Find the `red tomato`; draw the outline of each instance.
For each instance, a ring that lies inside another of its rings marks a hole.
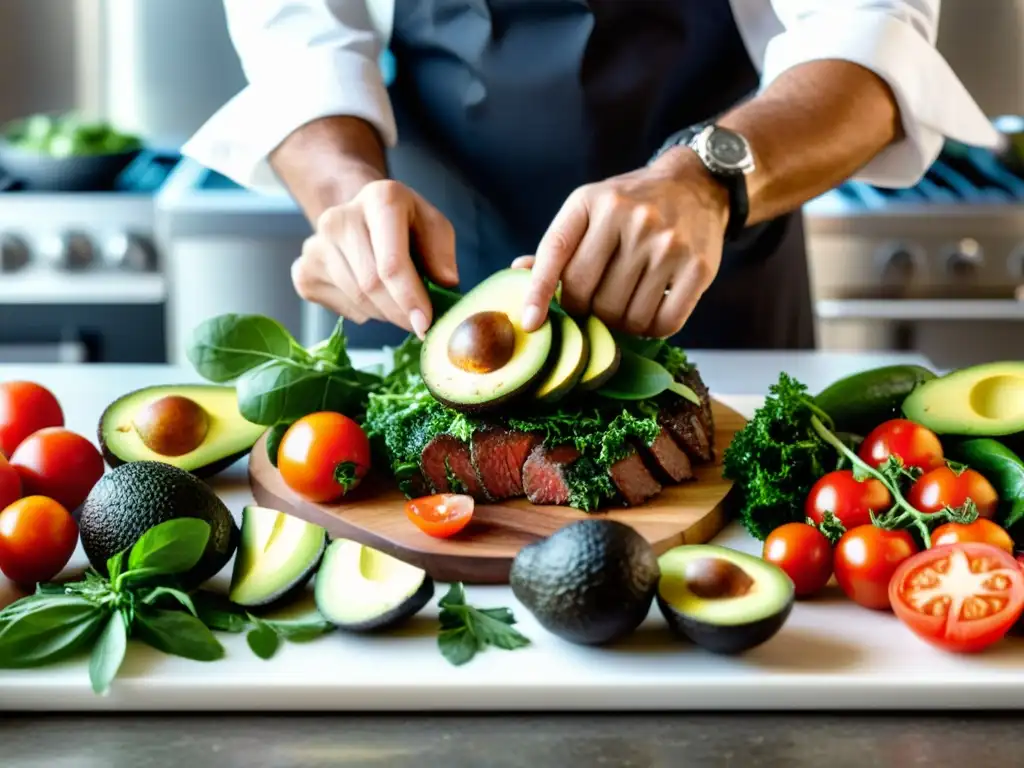
[[[870,512],[880,514],[891,508],[893,502],[889,491],[884,484],[874,477],[861,481],[855,480],[853,470],[838,470],[829,473],[820,478],[811,489],[805,504],[805,515],[818,524],[823,523],[826,512],[831,512],[847,530],[862,525],[871,523]]]
[[[5,508],[0,514],[0,570],[11,580],[24,586],[51,580],[61,572],[69,561],[76,548],[78,540],[78,527],[70,513],[58,502],[42,496],[28,496]]]
[[[900,456],[905,467],[917,467],[926,471],[941,465],[944,459],[943,449],[940,441],[936,434],[927,428],[905,419],[893,419],[883,423],[869,433],[858,450],[859,457],[872,467],[879,467],[885,463],[891,455]]]
[[[999,499],[991,483],[975,470],[965,469],[960,475],[947,466],[941,466],[926,473],[916,480],[909,493],[907,499],[914,507],[923,512],[934,513],[941,511],[944,507],[959,508],[970,498],[976,505],[980,518],[994,518]]]
[[[933,547],[970,542],[987,543],[1004,550],[1012,555],[1014,551],[1014,542],[1008,533],[1000,526],[988,519],[980,518],[969,524],[947,523],[942,525],[931,532],[931,543]]]
[[[833,571],[833,549],[827,538],[816,527],[803,523],[796,522],[783,525],[773,530],[764,541],[763,559],[780,567],[794,583],[796,597],[806,597],[816,594],[828,583]]]
[[[0,511],[19,499],[22,495],[22,486],[20,478],[16,469],[12,467],[2,454],[0,454]]]
[[[900,563],[917,552],[918,547],[907,530],[887,530],[871,525],[864,525],[847,531],[836,545],[834,556],[834,568],[837,581],[845,594],[855,602],[864,607],[877,610],[890,609],[888,588],[890,579]]]
[[[61,427],[50,427],[35,432],[22,442],[11,457],[10,462],[20,474],[24,494],[45,496],[57,501],[67,509],[74,510],[79,507],[105,471],[103,458],[95,446],[83,436]]]
[[[905,560],[895,572],[889,586],[890,599],[894,613],[913,632],[924,640],[945,650],[966,653],[979,651],[1002,639],[1024,613],[1024,574],[1012,555],[992,545],[978,542],[964,542],[929,549]]]
[[[406,501],[406,514],[413,523],[425,533],[436,538],[448,538],[462,531],[469,523],[473,517],[475,506],[474,500],[471,496],[459,494],[439,494]]]
[[[38,384],[26,381],[11,381],[0,384],[0,453],[10,458],[20,443],[31,434],[46,427],[59,427],[64,425],[64,418],[62,410],[56,398],[50,391]]]
[[[316,503],[334,502],[356,487],[370,469],[371,453],[369,441],[361,427],[353,420],[339,413],[319,412],[300,418],[285,432],[278,449],[278,469],[286,484],[301,497]]]

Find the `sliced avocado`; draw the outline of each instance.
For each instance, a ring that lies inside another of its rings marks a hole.
[[[267,605],[305,586],[315,572],[325,550],[327,538],[326,531],[320,527],[279,511],[257,506],[248,506],[243,509],[240,541],[234,565],[229,593],[230,600],[236,604],[249,607]]]
[[[434,582],[424,571],[379,551],[350,540],[336,538],[328,546],[314,584],[314,592],[317,609],[326,620],[347,631],[359,632],[380,630],[396,626],[418,613],[432,599],[434,592]]]
[[[594,390],[603,385],[618,369],[621,355],[619,347],[607,326],[596,316],[587,316],[585,328],[589,345],[589,356],[586,368],[577,386],[582,390]]]
[[[951,434],[998,437],[1024,431],[1024,362],[1007,361],[982,364],[961,369],[923,383],[911,392],[903,402],[902,411],[907,418],[940,434]]]
[[[436,399],[454,409],[466,411],[480,411],[501,405],[531,388],[545,373],[553,348],[553,330],[550,316],[537,331],[527,334],[521,328],[521,317],[530,283],[530,272],[522,269],[508,269],[496,273],[479,284],[436,321],[427,333],[421,349],[420,372],[425,385]]]
[[[210,535],[204,555],[193,569],[180,578],[186,584],[197,585],[213,576],[226,566],[238,545],[239,531],[231,513],[220,498],[208,485],[185,470],[162,462],[150,461],[136,461],[120,465],[102,476],[90,492],[82,506],[79,519],[80,540],[91,565],[102,575],[107,575],[107,560],[115,554],[131,548],[146,531],[163,522],[184,517],[202,519],[210,525]]]
[[[101,415],[98,430],[98,441],[105,459],[112,468],[135,461],[158,461],[184,470],[203,478],[217,474],[248,453],[266,428],[248,421],[240,414],[234,387],[211,385],[182,384],[154,386],[130,392],[111,403]]]
[[[557,402],[574,388],[584,372],[589,356],[589,340],[572,318],[563,313],[552,317],[558,327],[558,351],[556,360],[549,373],[535,391],[534,397],[541,402],[550,403]]]
[[[601,645],[613,642],[633,632],[648,615],[654,596],[659,574],[657,558],[650,544],[634,528],[616,521],[594,518],[571,523],[545,539],[524,546],[513,560],[509,580],[514,595],[545,629],[567,641],[587,645]]]
[[[658,587],[657,603],[672,632],[712,652],[724,654],[742,653],[767,641],[781,629],[791,612],[795,599],[794,584],[782,569],[755,556],[721,546],[705,545],[682,545],[667,551],[658,559],[661,575]]]

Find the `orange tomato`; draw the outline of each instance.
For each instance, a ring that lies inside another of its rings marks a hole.
[[[423,532],[436,538],[449,538],[462,531],[470,522],[474,514],[475,502],[471,496],[460,494],[437,494],[407,501],[405,507],[407,516]]]
[[[0,571],[15,583],[26,585],[49,581],[58,575],[68,563],[76,548],[78,540],[78,528],[74,519],[64,506],[53,500],[42,496],[29,496],[15,502],[0,512]]]
[[[925,473],[915,481],[908,495],[908,501],[917,509],[926,513],[936,513],[948,507],[955,509],[962,507],[969,498],[974,503],[981,518],[991,518],[995,516],[999,498],[992,484],[983,476],[973,469],[966,469],[959,473],[947,466],[942,466]]]
[[[947,523],[940,526],[931,533],[931,541],[932,547],[942,546],[957,543],[973,542],[990,544],[1004,550],[1013,556],[1015,548],[1013,540],[1007,532],[1002,527],[988,519],[980,517],[970,524]]]
[[[307,500],[317,503],[334,502],[357,487],[371,467],[371,448],[366,434],[356,422],[342,414],[330,412],[318,412],[301,418],[291,425],[281,440],[278,450],[277,467],[285,483],[297,494]]]

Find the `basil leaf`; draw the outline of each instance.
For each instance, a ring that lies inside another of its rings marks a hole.
[[[627,349],[620,349],[620,364],[615,374],[597,391],[601,395],[612,399],[625,400],[645,400],[656,396],[666,391],[672,391],[699,406],[702,402],[693,390],[679,382],[660,364]]]
[[[77,597],[50,597],[33,601],[20,612],[9,614],[0,626],[0,668],[21,668],[38,666],[71,657],[91,644],[102,629],[104,620],[112,612]]]
[[[36,584],[34,595],[39,596],[44,595],[48,596],[68,594],[69,585],[64,583],[55,582],[41,583]]]
[[[662,349],[667,343],[665,339],[659,338],[651,338],[636,336],[612,329],[611,334],[620,348],[628,350],[642,357],[654,360]]]
[[[304,642],[314,639],[334,630],[335,626],[318,615],[293,619],[259,619],[259,623],[269,628],[282,638],[294,642]]]
[[[239,633],[245,630],[249,623],[244,611],[233,604],[224,596],[205,590],[199,590],[192,597],[198,617],[209,629],[233,633]]]
[[[121,575],[124,563],[124,552],[118,552],[107,560],[106,566],[109,580],[112,582],[116,581],[119,577]]]
[[[273,657],[280,645],[280,637],[272,628],[259,621],[254,628],[249,631],[246,638],[249,646],[255,655],[262,659],[267,660]]]
[[[127,633],[126,620],[120,611],[113,611],[97,643],[93,648],[90,659],[89,670],[90,681],[94,692],[100,695],[106,695],[124,660],[127,648]]]
[[[169,597],[174,599],[193,615],[199,617],[196,608],[190,596],[181,590],[175,588],[164,586],[158,586],[148,591],[142,599],[142,602],[147,605],[154,605],[162,597]]]
[[[339,318],[331,334],[326,341],[315,349],[314,356],[339,367],[351,367],[351,362],[347,351],[346,338],[344,330],[344,318]]]
[[[276,467],[278,459],[278,451],[282,440],[291,425],[290,421],[271,426],[267,433],[266,449],[269,460],[272,466]]]
[[[199,375],[211,382],[220,383],[232,381],[244,373],[269,360],[308,359],[308,355],[284,326],[274,319],[259,315],[242,315],[230,313],[211,318],[201,323],[194,330],[185,354]]]
[[[462,294],[456,291],[441,286],[428,279],[423,280],[431,304],[434,321],[438,319],[462,299]]]
[[[145,532],[131,549],[128,561],[128,570],[125,574],[144,569],[169,575],[186,572],[195,566],[203,556],[210,536],[210,527],[208,523],[197,518],[176,518],[157,525]]]
[[[454,666],[460,666],[470,661],[482,647],[474,634],[466,626],[443,630],[438,637],[438,646],[441,653],[446,660]]]
[[[362,406],[369,385],[364,375],[350,368],[337,371],[299,366],[291,362],[271,361],[245,372],[236,384],[239,410],[244,419],[253,423],[269,426],[297,420],[313,412],[328,411],[343,413],[357,413]]]
[[[133,629],[138,638],[152,647],[165,653],[199,661],[214,661],[224,657],[224,648],[208,628],[200,620],[188,613],[177,611],[160,610],[141,605],[136,615],[136,621]]]

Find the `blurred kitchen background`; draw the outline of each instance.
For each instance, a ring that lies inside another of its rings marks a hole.
[[[324,337],[334,319],[296,298],[288,270],[310,228],[287,197],[256,196],[176,155],[181,143],[244,83],[227,34],[220,0],[0,0],[0,124],[40,114],[76,112],[109,122],[119,133],[106,135],[87,124],[70,131],[62,153],[77,155],[80,142],[103,142],[116,155],[54,166],[40,182],[50,189],[29,189],[18,175],[25,152],[0,147],[0,238],[0,362],[182,362],[185,337],[197,321],[220,312],[261,312],[278,318],[307,344]],[[850,184],[813,202],[805,210],[816,297],[819,345],[830,350],[919,350],[943,368],[1021,355],[1024,344],[1024,163],[1017,159],[1012,140],[1024,127],[1024,43],[1024,3],[1013,0],[944,0],[939,46],[967,86],[1011,140],[1001,154],[951,145],[916,189],[895,192]],[[53,126],[38,120],[17,123],[26,146]],[[141,138],[141,150],[131,146],[130,136]]]

